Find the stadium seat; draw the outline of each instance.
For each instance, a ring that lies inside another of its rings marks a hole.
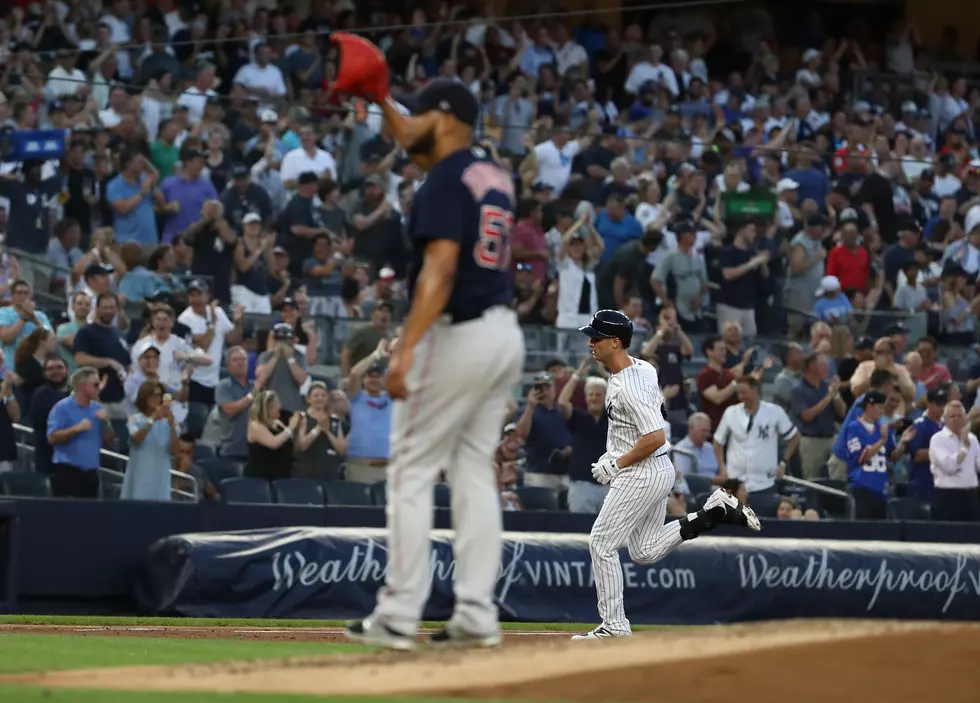
[[[237,478],[227,478],[221,481],[219,489],[224,502],[229,503],[269,504],[273,502],[269,482],[263,479],[248,477],[239,477]]]
[[[775,518],[778,506],[783,497],[776,493],[760,493],[749,496],[749,504],[760,518]]]
[[[825,494],[815,490],[811,490],[811,494],[808,502],[809,506],[821,513],[833,518],[848,519],[850,514],[848,501],[844,498]],[[826,478],[814,478],[811,482],[831,488],[847,491],[847,482]]]
[[[887,519],[918,521],[929,521],[931,516],[929,505],[925,503],[909,498],[891,498],[887,504]]]
[[[99,488],[98,495],[101,500],[118,500],[121,496],[123,481],[123,477],[108,473],[104,471],[99,471],[98,477],[99,483]]]
[[[568,501],[568,488],[564,488],[559,490],[557,495],[558,501],[558,510],[561,512],[569,512]]]
[[[52,495],[50,480],[47,475],[35,472],[17,471],[0,474],[0,485],[4,494],[9,496],[32,497],[46,498]]]
[[[230,478],[238,478],[243,476],[244,468],[244,464],[238,461],[226,458],[218,457],[213,458],[197,460],[194,463],[202,469],[204,474],[213,486],[219,486],[223,480]]]
[[[552,489],[544,487],[519,487],[516,490],[520,503],[521,509],[527,511],[558,511],[558,496],[556,491]]]
[[[272,483],[273,493],[277,503],[291,505],[303,505],[324,506],[323,490],[322,486],[313,480],[301,478],[278,479]]]
[[[322,483],[323,495],[327,506],[372,506],[372,486],[358,483],[343,481],[327,481]]]
[[[439,508],[451,508],[451,493],[448,485],[439,483],[434,486],[434,507]]]
[[[193,444],[193,460],[196,462],[202,459],[214,459],[217,455],[217,450],[215,446],[211,444],[199,441],[198,441]]]
[[[711,476],[696,474],[692,474],[688,473],[683,475],[692,494],[698,495],[706,492],[710,494],[714,489]]]
[[[387,503],[387,485],[385,481],[381,481],[370,486],[373,505],[385,507]]]

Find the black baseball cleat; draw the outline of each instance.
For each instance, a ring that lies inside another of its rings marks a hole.
[[[444,648],[490,648],[499,647],[502,643],[502,636],[498,633],[487,635],[476,635],[465,631],[454,625],[448,623],[443,629],[431,634],[428,639],[428,643],[433,647]]]
[[[740,501],[726,489],[718,488],[709,497],[693,519],[689,517],[681,518],[681,535],[684,540],[693,539],[703,532],[709,531],[721,523],[730,524],[746,527],[754,531],[761,531],[761,522],[752,509]]]
[[[395,631],[382,622],[369,618],[352,622],[347,624],[344,630],[345,636],[350,640],[358,643],[377,646],[400,651],[408,651],[414,649],[416,645],[415,638]]]

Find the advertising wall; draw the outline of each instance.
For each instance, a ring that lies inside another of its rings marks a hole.
[[[980,620],[980,546],[723,537],[702,538],[685,545],[655,566],[635,565],[623,554],[627,612],[633,622],[647,624],[706,624],[793,617],[859,617]],[[223,533],[184,534],[160,539],[147,553],[133,593],[139,606],[147,612],[205,617],[353,618],[368,614],[384,578],[387,556],[383,529],[276,528]],[[592,622],[597,619],[594,585],[586,536],[508,532],[497,587],[497,599],[502,619],[531,622]],[[446,619],[451,612],[454,563],[450,532],[435,532],[431,560],[434,584],[425,619]]]

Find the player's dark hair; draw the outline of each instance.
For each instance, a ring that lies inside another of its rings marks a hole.
[[[701,349],[703,354],[707,355],[708,352],[713,349],[716,344],[722,340],[720,336],[711,336],[706,339],[702,344],[702,348]]]
[[[869,379],[869,387],[875,389],[880,389],[887,385],[893,384],[895,379],[893,374],[890,371],[878,369],[878,370],[873,371]]]

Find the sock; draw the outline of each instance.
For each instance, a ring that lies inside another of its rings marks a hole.
[[[694,539],[702,532],[711,530],[724,520],[726,513],[726,508],[722,505],[718,505],[708,510],[702,509],[679,520],[681,525],[680,532],[682,539],[687,540]]]

